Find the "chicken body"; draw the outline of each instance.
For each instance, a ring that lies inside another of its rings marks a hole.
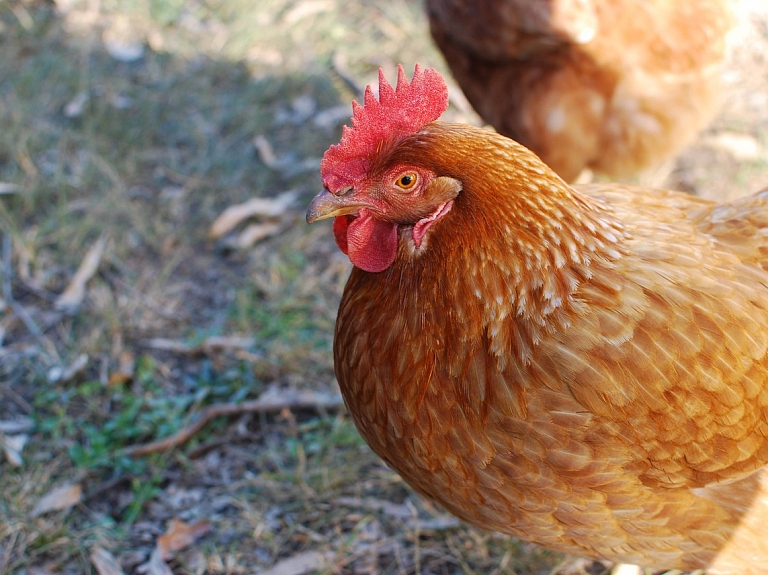
[[[725,55],[725,38],[731,24],[730,0],[481,0],[427,0],[427,8],[432,35],[464,93],[481,116],[497,130],[530,148],[566,180],[572,180],[586,167],[613,177],[623,177],[657,164],[678,151],[710,120],[716,109],[720,84],[720,67]]]
[[[425,204],[434,195],[436,205],[415,209],[377,207],[375,216],[397,227],[397,251],[393,263],[377,274],[353,268],[339,308],[334,347],[336,374],[351,415],[367,443],[417,491],[469,523],[570,553],[660,568],[709,569],[711,573],[764,573],[768,556],[768,404],[768,193],[720,205],[680,193],[605,184],[570,188],[529,151],[503,136],[467,126],[434,122],[381,151],[370,162],[366,182],[314,201],[307,220],[337,215],[336,234],[341,246],[367,201],[364,193],[379,194],[380,180],[402,172],[432,179],[414,195]],[[428,219],[430,226],[423,237],[414,232]]]

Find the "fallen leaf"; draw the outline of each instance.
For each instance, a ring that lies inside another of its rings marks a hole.
[[[312,551],[308,551],[293,556],[278,562],[272,568],[261,571],[261,575],[303,575],[310,572],[323,571],[329,568],[333,556],[328,552]]]
[[[137,34],[137,30],[132,26],[128,16],[114,16],[110,23],[104,30],[102,34],[102,39],[104,47],[109,55],[115,59],[122,62],[132,62],[141,58],[144,53],[144,44],[141,37]]]
[[[0,195],[13,194],[17,192],[20,188],[20,186],[16,184],[8,182],[0,182]]]
[[[110,374],[108,382],[108,385],[112,386],[127,383],[133,379],[135,372],[135,357],[132,352],[125,350],[120,353],[118,369]]]
[[[174,553],[187,547],[199,538],[207,534],[212,528],[212,523],[200,520],[192,524],[188,524],[178,519],[172,519],[165,534],[158,537],[157,546],[161,558],[166,561],[172,558]]]
[[[148,562],[138,566],[135,570],[139,573],[149,575],[174,575],[171,569],[162,558],[160,549],[155,548],[152,553]]]
[[[64,106],[63,111],[64,115],[69,118],[74,118],[82,116],[86,105],[89,99],[89,94],[85,91],[81,91],[71,100]]]
[[[273,198],[254,198],[244,203],[228,207],[216,219],[211,226],[209,234],[213,239],[218,238],[228,233],[245,220],[253,216],[276,217],[281,215],[294,203],[298,196],[297,191],[289,190],[278,195]]]
[[[98,545],[91,548],[89,555],[91,562],[99,575],[125,575],[125,574],[116,558],[108,551]]]
[[[750,161],[758,159],[761,153],[760,143],[753,135],[734,132],[725,131],[706,138],[704,142],[712,147],[726,151],[739,161]]]
[[[172,508],[177,509],[184,509],[198,503],[204,499],[204,491],[201,489],[187,489],[179,487],[172,483],[164,492],[163,499],[166,504]]]
[[[66,382],[71,380],[84,371],[88,364],[89,360],[88,354],[81,354],[68,366],[54,366],[48,370],[47,377],[49,383],[57,383]]]
[[[172,571],[166,562],[172,558],[175,552],[179,551],[189,546],[210,531],[213,526],[207,521],[198,521],[192,524],[188,524],[178,519],[172,519],[165,534],[158,536],[155,548],[152,553],[148,562],[136,567],[137,572],[149,575],[172,575]]]
[[[33,29],[35,24],[34,20],[29,11],[25,8],[23,4],[17,3],[10,3],[10,9],[20,24],[24,27],[26,31],[31,32]]]
[[[267,238],[278,234],[284,228],[280,224],[274,223],[261,223],[248,225],[238,236],[236,242],[237,247],[241,249],[247,249],[260,241]]]
[[[21,467],[23,463],[23,459],[21,453],[29,438],[27,434],[9,436],[4,434],[0,430],[0,444],[2,447],[7,461],[14,467]]]
[[[34,421],[30,418],[23,417],[13,420],[0,420],[0,432],[12,434],[17,433],[21,433],[30,431],[35,427]]]
[[[86,284],[93,276],[96,272],[101,261],[107,242],[107,235],[102,235],[89,249],[75,274],[66,289],[57,299],[55,303],[55,307],[60,310],[72,313],[80,306],[85,296],[86,290]]]
[[[53,511],[68,509],[80,502],[82,495],[82,487],[78,484],[66,484],[53,489],[41,498],[31,513],[31,517],[35,517]]]
[[[210,336],[198,345],[192,345],[182,341],[165,338],[153,338],[144,342],[144,346],[154,349],[186,354],[209,353],[218,350],[238,349],[237,350],[250,348],[254,345],[255,339],[251,337],[223,336]]]
[[[269,168],[278,167],[278,159],[269,141],[262,135],[258,135],[253,138],[253,143],[258,153],[261,160]]]

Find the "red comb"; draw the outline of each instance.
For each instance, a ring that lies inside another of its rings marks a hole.
[[[448,108],[448,90],[443,78],[436,70],[430,68],[422,69],[416,64],[412,80],[408,82],[402,65],[398,65],[397,87],[393,88],[384,78],[383,71],[379,68],[379,100],[374,95],[369,84],[366,88],[363,107],[353,100],[352,128],[344,126],[340,143],[329,148],[324,155],[320,168],[323,185],[332,192],[345,188],[364,176],[370,165],[370,159],[382,148],[382,142],[392,144],[417,131],[438,118]]]

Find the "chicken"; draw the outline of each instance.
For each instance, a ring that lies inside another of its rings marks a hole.
[[[726,36],[731,26],[729,0],[481,0],[426,0],[431,33],[466,96],[484,120],[501,132],[530,148],[566,181],[573,181],[585,167],[612,177],[624,177],[658,164],[681,149],[711,119],[717,107],[720,84],[719,68],[725,56]]]
[[[764,573],[768,558],[768,292],[768,192],[722,205],[676,192],[606,184],[569,187],[531,152],[510,139],[481,128],[435,121],[447,107],[447,87],[437,71],[417,67],[410,83],[400,66],[396,90],[380,75],[379,101],[368,86],[363,105],[353,104],[353,124],[322,158],[323,191],[309,204],[307,222],[333,217],[335,241],[354,265],[339,306],[333,359],[339,384],[355,425],[373,450],[417,491],[469,523],[568,553],[661,568],[708,568],[711,573]]]

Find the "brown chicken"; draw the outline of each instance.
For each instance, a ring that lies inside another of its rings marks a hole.
[[[570,553],[661,568],[708,568],[711,573],[766,573],[768,556],[768,364],[768,192],[721,205],[676,192],[603,184],[569,187],[526,148],[500,135],[471,126],[435,122],[447,105],[447,90],[438,72],[418,67],[410,84],[400,67],[396,91],[380,76],[380,102],[367,89],[364,106],[354,104],[353,126],[325,154],[320,170],[325,188],[307,209],[308,222],[333,217],[336,241],[354,265],[339,308],[334,348],[336,374],[349,411],[368,444],[415,489],[469,523]]]
[[[625,176],[656,164],[677,152],[710,120],[716,108],[720,84],[719,67],[725,55],[725,38],[731,23],[728,0],[426,0],[432,35],[464,92],[479,114],[499,131],[530,148],[566,180],[572,180],[586,167],[613,177]]]

